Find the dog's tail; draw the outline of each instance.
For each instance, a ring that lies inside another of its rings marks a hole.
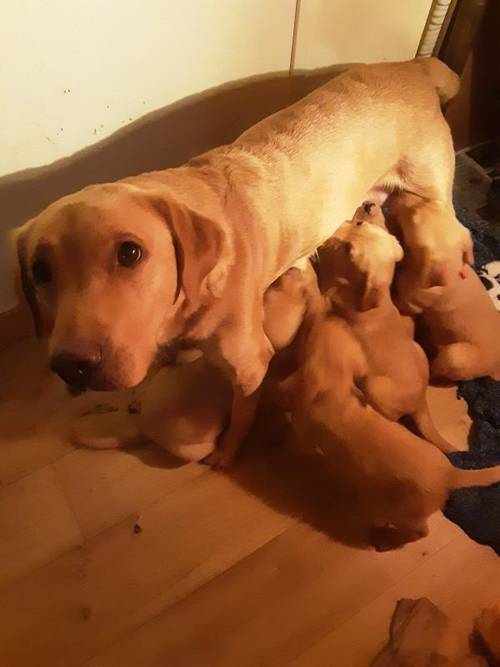
[[[417,59],[417,61],[420,65],[433,84],[440,99],[441,105],[447,104],[450,100],[456,96],[460,88],[460,80],[459,76],[440,60],[434,57]]]
[[[493,484],[500,483],[500,465],[498,465],[493,467],[481,469],[465,469],[455,468],[452,472],[452,477],[450,486],[450,490],[478,486],[488,486]]]

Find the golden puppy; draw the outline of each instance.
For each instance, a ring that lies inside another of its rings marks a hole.
[[[249,427],[258,399],[257,392],[274,351],[263,328],[263,296],[270,284],[301,258],[309,256],[352,212],[372,187],[412,189],[447,211],[451,206],[454,157],[451,135],[439,105],[458,92],[458,77],[436,58],[403,63],[355,66],[300,101],[247,130],[233,144],[217,148],[180,167],[124,179],[116,183],[91,186],[55,202],[22,229],[17,240],[23,288],[41,333],[47,334],[51,367],[69,384],[91,389],[112,389],[137,385],[145,376],[160,347],[180,341],[197,344],[210,362],[223,370],[234,385],[232,415],[219,452],[220,465],[230,464],[238,443]],[[428,250],[431,255],[438,250],[430,241]]]
[[[405,248],[405,258],[396,279],[397,301],[401,308],[421,313],[426,332],[428,351],[431,358],[431,379],[438,381],[448,380],[453,382],[484,376],[500,379],[500,317],[479,278],[468,265],[472,260],[472,246],[469,231],[462,227],[462,244],[456,244],[456,251],[430,257],[426,250],[427,237],[439,238],[445,250],[450,241],[450,220],[432,204],[407,193],[389,198],[389,210],[392,221],[398,225]]]
[[[231,405],[231,386],[224,374],[206,361],[198,350],[178,352],[180,362],[163,368],[153,374],[135,391],[129,395],[128,401],[138,403],[141,407],[129,414],[123,408],[108,412],[99,413],[100,406],[93,410],[89,395],[77,400],[72,410],[74,416],[71,423],[72,437],[81,445],[98,449],[123,447],[146,439],[154,442],[184,461],[200,461],[213,453],[217,439],[227,424]],[[274,348],[278,353],[287,347],[295,337],[302,322],[309,294],[317,292],[317,279],[311,265],[307,260],[294,266],[270,286],[264,296],[264,328]]]
[[[357,211],[352,221],[343,224],[332,238],[319,249],[319,280],[321,291],[326,293],[337,314],[347,322],[360,345],[367,361],[367,374],[358,384],[369,403],[379,412],[395,422],[408,414],[421,436],[445,451],[455,450],[438,432],[434,425],[427,406],[426,391],[429,381],[429,366],[423,349],[413,340],[412,323],[402,316],[392,302],[390,289],[396,265],[403,257],[403,251],[397,239],[386,231],[382,209],[372,204],[366,204]]]
[[[310,308],[298,337],[299,369],[293,379],[294,403],[292,422],[298,438],[312,449],[320,448],[336,482],[350,489],[368,526],[368,540],[378,550],[394,549],[428,534],[427,517],[444,506],[450,490],[466,487],[500,483],[500,466],[481,470],[462,470],[454,468],[443,453],[399,424],[389,420],[365,403],[357,384],[368,372],[364,354],[349,327],[342,319],[328,314],[322,301]]]

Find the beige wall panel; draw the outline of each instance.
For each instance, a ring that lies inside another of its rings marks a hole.
[[[415,56],[431,4],[430,0],[301,0],[300,16],[295,64],[296,68],[312,68],[336,63],[369,62],[410,59]]]

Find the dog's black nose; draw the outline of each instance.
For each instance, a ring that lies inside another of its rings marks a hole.
[[[70,351],[65,351],[54,354],[51,359],[51,370],[58,375],[64,382],[73,387],[81,389],[85,389],[91,380],[91,376],[101,363],[102,357],[101,350],[98,348],[92,350]]]

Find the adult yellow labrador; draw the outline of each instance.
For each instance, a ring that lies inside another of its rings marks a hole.
[[[350,216],[371,188],[407,188],[450,212],[454,157],[450,132],[439,106],[458,92],[458,77],[436,59],[400,63],[355,66],[292,106],[253,126],[232,144],[217,148],[178,168],[141,175],[110,184],[91,186],[57,201],[23,227],[17,238],[22,284],[36,320],[39,333],[47,333],[51,367],[69,384],[96,389],[113,389],[135,385],[143,379],[161,347],[179,341],[192,343],[230,376],[234,390],[232,417],[214,462],[222,466],[229,463],[252,418],[260,386],[274,350],[263,330],[263,296],[267,287],[300,258],[308,256]],[[450,239],[456,234],[450,218]]]

